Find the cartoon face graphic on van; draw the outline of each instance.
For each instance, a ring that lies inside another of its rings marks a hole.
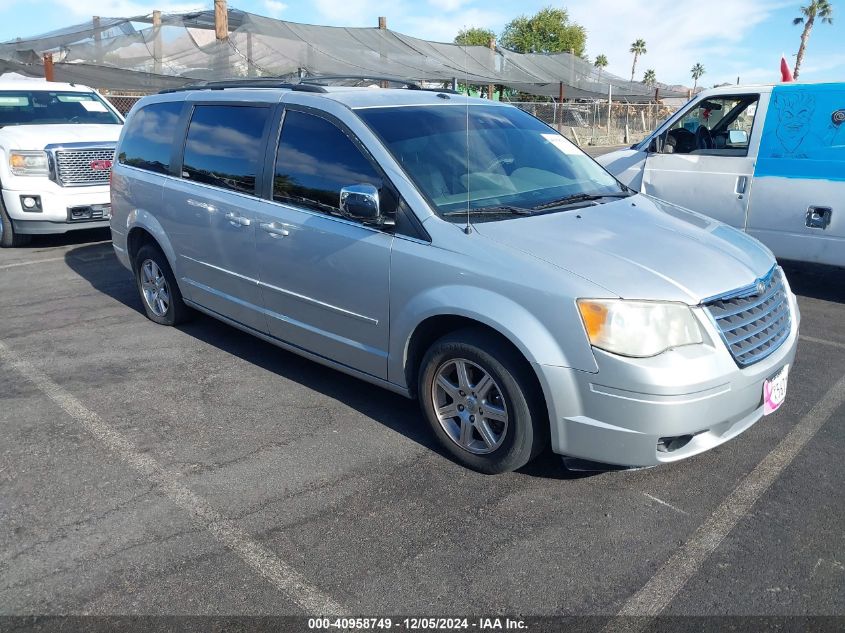
[[[815,109],[815,97],[811,94],[804,92],[794,92],[787,94],[777,94],[774,98],[774,105],[778,113],[778,122],[776,134],[786,152],[790,154],[796,153],[810,130],[810,122]]]

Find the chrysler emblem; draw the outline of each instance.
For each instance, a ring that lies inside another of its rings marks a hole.
[[[766,285],[763,280],[759,280],[756,285],[756,289],[758,294],[762,294],[765,290],[766,289]]]

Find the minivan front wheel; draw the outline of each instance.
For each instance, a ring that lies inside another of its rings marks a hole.
[[[421,367],[418,390],[423,410],[433,431],[445,449],[460,463],[477,471],[494,474],[515,470],[526,464],[544,448],[547,425],[537,391],[529,374],[529,369],[516,352],[495,337],[477,330],[463,330],[446,336],[435,343],[426,354]]]
[[[156,245],[146,244],[140,248],[135,258],[135,275],[137,285],[145,312],[148,318],[157,323],[164,325],[176,325],[186,320],[189,316],[189,309],[184,303],[174,276],[167,260],[163,253]]]

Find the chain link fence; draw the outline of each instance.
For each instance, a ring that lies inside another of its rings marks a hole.
[[[146,95],[140,94],[129,94],[103,93],[103,95],[124,117],[139,99]]]
[[[631,104],[613,102],[609,110],[607,102],[596,101],[580,103],[530,102],[516,102],[510,103],[549,124],[580,146],[609,146],[634,143],[640,141],[652,131],[664,120],[675,112],[676,108],[657,103]],[[104,95],[116,109],[125,116],[138,100],[145,95],[139,93],[108,93]]]
[[[608,146],[634,143],[640,141],[678,109],[658,103],[633,104],[613,102],[608,109],[607,100],[581,103],[531,102],[515,102],[511,104],[550,124],[578,145],[604,145]]]

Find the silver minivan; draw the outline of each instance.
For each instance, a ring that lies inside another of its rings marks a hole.
[[[631,191],[550,127],[517,108],[444,91],[357,88],[252,81],[211,84],[144,98],[132,109],[119,142],[112,177],[112,237],[118,259],[134,273],[147,317],[162,325],[178,325],[196,309],[283,348],[420,401],[425,418],[447,452],[466,467],[494,474],[522,467],[548,445],[560,455],[617,465],[645,466],[680,460],[714,447],[738,435],[783,403],[798,336],[799,314],[794,294],[771,252],[752,237],[699,214]]]

